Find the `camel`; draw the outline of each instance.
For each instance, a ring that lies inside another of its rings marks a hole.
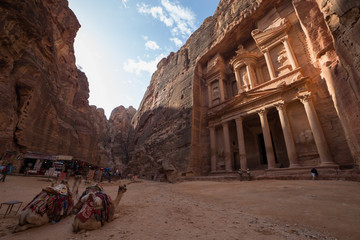
[[[55,187],[49,186],[45,188],[26,206],[22,209],[18,216],[18,224],[15,228],[13,232],[18,232],[23,231],[30,228],[37,227],[41,226],[53,221],[56,222],[60,221],[63,218],[71,214],[73,204],[72,195],[69,189],[69,186],[66,180],[63,180],[60,184]]]
[[[117,196],[113,202],[110,197],[110,196],[104,193],[102,187],[98,184],[95,186],[91,186],[86,189],[73,209],[73,213],[76,214],[72,225],[74,232],[78,232],[82,230],[94,230],[99,228],[106,222],[112,221],[115,217],[115,209],[118,205],[123,195],[126,191],[126,185],[119,186]]]

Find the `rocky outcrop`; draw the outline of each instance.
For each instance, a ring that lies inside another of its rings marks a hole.
[[[70,155],[77,159],[84,160],[96,164],[104,164],[109,161],[107,153],[104,149],[103,142],[106,137],[106,120],[103,110],[89,105],[88,101],[89,93],[88,82],[85,74],[76,68],[74,55],[73,42],[80,25],[74,14],[69,8],[67,0],[51,0],[35,1],[6,0],[0,2],[0,153],[8,151],[36,152],[50,154]]]
[[[330,0],[324,1],[292,1],[307,37],[311,50],[313,60],[322,71],[321,75],[326,81],[328,89],[345,132],[347,141],[353,156],[354,164],[360,164],[360,127],[358,123],[360,120],[360,66],[359,62],[360,56],[360,45],[358,40],[360,36],[360,1],[354,1]]]
[[[329,76],[331,76],[332,82],[328,83],[330,92],[343,125],[346,135],[354,160],[355,164],[360,165],[360,100],[360,10],[360,2],[355,0],[348,1],[340,0],[336,0],[318,1],[317,1],[322,12],[334,41],[335,52],[331,52],[321,61],[327,68]]]
[[[108,122],[108,129],[107,133],[108,141],[107,145],[110,150],[112,162],[112,165],[119,169],[124,169],[129,161],[130,157],[131,146],[129,144],[131,138],[133,134],[133,128],[131,124],[131,120],[136,112],[136,110],[131,105],[128,109],[122,106],[119,106],[112,111],[110,118]]]

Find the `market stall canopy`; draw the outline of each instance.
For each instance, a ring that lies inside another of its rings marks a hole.
[[[47,155],[35,153],[25,153],[24,156],[24,158],[35,159],[41,159],[52,160],[56,160],[57,158],[57,156],[55,155]]]
[[[70,161],[74,158],[72,156],[64,155],[57,155],[56,158],[56,160],[63,160]]]

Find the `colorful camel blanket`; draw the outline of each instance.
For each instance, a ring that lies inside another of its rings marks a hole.
[[[67,194],[65,195],[59,193],[56,188],[46,187],[48,188],[43,189],[39,194],[35,196],[33,200],[23,208],[23,210],[28,209],[43,216],[46,212],[49,218],[49,221],[60,221],[64,217],[68,215],[69,211],[73,205],[72,194],[68,191],[60,191]]]
[[[97,192],[93,194],[90,194],[88,198],[85,203],[84,203],[78,208],[82,209],[78,212],[77,216],[81,222],[85,222],[91,217],[94,215],[95,218],[103,224],[105,220],[106,221],[109,221],[109,215],[110,211],[111,199],[108,195],[102,192]],[[95,209],[99,206],[95,206],[95,201],[94,197],[99,197],[101,200],[101,210],[100,210]],[[79,202],[83,202],[81,198],[80,198]]]

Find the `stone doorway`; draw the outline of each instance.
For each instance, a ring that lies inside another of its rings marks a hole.
[[[260,121],[258,114],[253,114],[245,117],[243,123],[245,143],[246,152],[248,167],[253,170],[258,169],[268,169],[268,164],[265,145],[263,135],[262,129]],[[276,109],[274,108],[269,110],[267,115],[271,136],[276,165],[276,167],[281,168],[285,168],[289,167],[289,162],[287,154],[285,142],[278,113]]]

